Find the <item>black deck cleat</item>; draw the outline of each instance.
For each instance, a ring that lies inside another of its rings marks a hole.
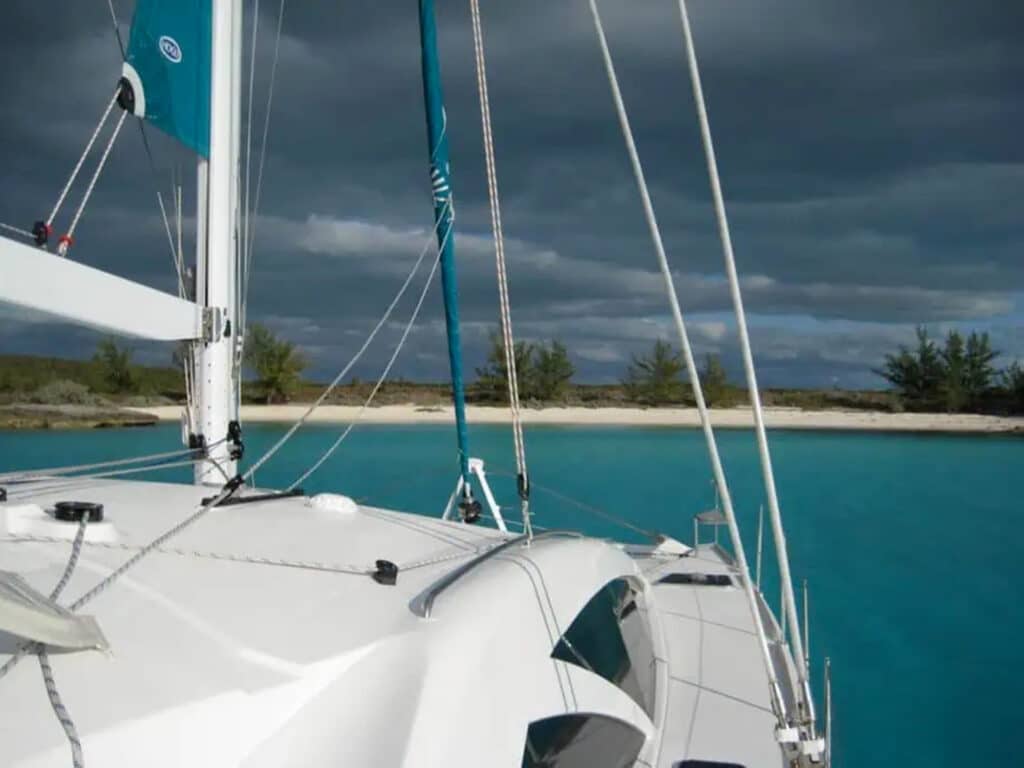
[[[375,561],[376,571],[370,575],[379,584],[392,586],[396,584],[399,567],[394,563],[390,561],[382,559]]]

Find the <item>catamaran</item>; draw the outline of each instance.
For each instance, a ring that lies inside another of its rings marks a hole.
[[[689,545],[662,532],[641,546],[534,526],[520,407],[479,1],[470,3],[519,496],[503,507],[489,486],[484,463],[469,452],[461,368],[452,185],[432,0],[418,0],[434,228],[412,270],[360,350],[303,417],[260,457],[244,457],[244,429],[238,418],[253,210],[248,159],[243,166],[243,5],[241,0],[138,0],[114,93],[49,217],[0,239],[1,301],[116,334],[186,344],[184,448],[120,461],[0,474],[0,764],[14,768],[53,766],[421,766],[756,767],[830,765],[830,690],[826,671],[824,716],[818,716],[811,691],[806,629],[798,614],[743,307],[685,1],[677,0],[760,449],[770,527],[781,578],[781,623],[760,588],[762,528],[751,574],[664,249],[596,0],[588,6],[703,425],[719,503],[695,517]],[[443,284],[456,426],[455,489],[437,518],[359,504],[343,492],[304,495],[299,484],[320,467],[348,433],[287,489],[256,488],[252,479],[353,367],[425,265],[431,265],[414,311],[377,386],[387,377],[439,268]],[[74,230],[118,135],[128,120],[166,132],[195,152],[198,204],[194,286],[180,244],[175,251],[179,295],[161,292],[75,261]],[[87,158],[99,154],[95,170],[67,229],[53,242],[58,216]],[[186,463],[195,467],[193,485],[137,481],[130,473]]]

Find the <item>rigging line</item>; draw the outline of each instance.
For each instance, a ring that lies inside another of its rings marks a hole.
[[[116,89],[114,94],[107,106],[96,127],[59,196],[46,221],[47,227],[52,226],[54,220],[65,200],[87,157],[95,143],[110,114],[118,99],[120,89]]]
[[[477,81],[480,106],[493,237],[495,245],[496,266],[500,308],[500,316],[512,421],[513,438],[518,474],[519,491],[524,529],[529,540],[532,536],[529,508],[529,488],[518,387],[518,379],[515,362],[515,347],[512,329],[507,274],[496,172],[496,167],[487,81],[482,28],[478,0],[470,0]]]
[[[279,10],[276,29],[275,42],[269,81],[260,152],[260,159],[257,167],[256,186],[251,210],[247,216],[249,229],[247,240],[249,244],[245,267],[245,276],[242,295],[242,305],[243,331],[247,317],[247,305],[252,258],[252,246],[255,236],[255,227],[260,203],[270,122],[282,32],[286,0],[280,0]]]
[[[785,537],[764,421],[763,412],[731,238],[706,107],[685,0],[678,0],[684,36],[689,72],[694,94],[700,128],[732,302],[734,307],[744,367],[753,414],[764,483],[777,553],[777,557],[785,600],[784,608],[794,629],[792,640],[797,661],[796,665],[806,707],[806,715],[813,737],[815,714],[808,673],[808,658],[801,638]]]
[[[423,248],[404,282],[380,319],[355,354],[299,419],[288,430],[243,476],[248,479],[282,447],[306,421],[309,417],[325,400],[363,355],[381,329],[388,320],[417,273],[430,248],[442,217],[438,217],[437,221],[428,235]],[[450,209],[450,200],[447,207]]]
[[[32,232],[17,227],[0,222],[0,229],[6,230],[23,237],[34,240],[35,236]]]
[[[9,494],[9,498],[28,499],[38,495],[56,490],[66,490],[76,486],[77,481],[110,478],[142,473],[158,471],[193,465],[210,459],[195,458],[185,460],[138,467],[79,475],[72,475],[56,478],[54,483],[46,484],[38,484],[24,489],[12,490]],[[221,469],[221,474],[226,477],[226,473]]]
[[[330,458],[362,418],[382,385],[387,378],[403,347],[418,317],[440,262],[440,258],[453,227],[450,223],[438,251],[438,257],[434,262],[419,297],[400,338],[388,362],[382,371],[369,395],[352,421],[329,448],[311,466],[285,490],[291,491],[313,474]]]
[[[48,652],[42,646],[37,653],[38,661],[49,701],[54,712],[66,735],[71,751],[73,768],[84,768],[84,757],[81,742],[72,718],[61,698],[54,678]]]
[[[253,24],[251,34],[251,40],[247,105],[246,143],[243,191],[242,255],[243,271],[243,291],[244,289],[244,272],[249,262],[250,208],[250,193],[253,115],[257,41],[259,28],[260,6],[260,0],[253,0]]]
[[[645,529],[611,513],[562,493],[550,487],[541,485],[531,480],[531,487],[559,500],[570,504],[580,509],[626,529],[654,540],[658,539],[661,534],[653,530]],[[489,468],[488,473],[494,475],[515,478],[515,474],[501,469]]]
[[[716,484],[719,491],[735,555],[744,578],[743,585],[749,608],[757,633],[774,709],[781,725],[785,725],[786,717],[785,704],[775,671],[752,582],[730,492],[726,480],[697,369],[664,246],[626,110],[598,9],[595,0],[589,0],[590,7],[615,107],[659,264],[664,281],[676,330],[680,340]]]
[[[177,449],[177,450],[141,456],[87,464],[60,467],[25,470],[0,474],[0,481],[19,481],[27,479],[50,477],[82,471],[140,463],[146,461],[154,461],[181,456],[194,453],[193,449]]]
[[[97,166],[91,178],[82,200],[75,213],[67,232],[61,239],[58,249],[58,254],[62,256],[66,255],[76,228],[87,204],[93,192],[99,177],[108,159],[113,146],[128,115],[128,111],[123,111],[120,115]]]
[[[126,57],[126,50],[120,30],[118,18],[114,7],[113,0],[107,0],[108,7],[110,14],[116,38],[121,55],[123,61]]]

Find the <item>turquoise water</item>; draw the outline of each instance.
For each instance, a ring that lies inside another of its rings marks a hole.
[[[1021,474],[1024,470],[1024,438],[777,432],[772,442],[794,577],[809,579],[811,590],[811,649],[817,681],[825,654],[833,660],[835,765],[849,767],[898,764],[915,768],[1021,765],[1015,736],[1024,695],[1024,593],[1016,570],[1024,552]],[[534,428],[526,434],[537,523],[632,539],[636,537],[540,491],[545,485],[645,526],[690,539],[692,514],[709,506],[713,498],[703,444],[699,432],[624,428]],[[306,486],[307,490],[335,489],[376,504],[438,515],[453,483],[453,433],[448,427],[364,427],[356,431],[333,459]],[[178,445],[177,426],[95,432],[0,432],[0,470],[103,460],[171,449]],[[721,447],[752,560],[757,510],[762,499],[755,446],[751,432],[728,431],[720,434]],[[262,486],[289,484],[337,434],[336,428],[313,427],[303,431],[257,477]],[[477,427],[472,430],[473,453],[487,459],[499,501],[514,501],[514,480],[497,472],[514,466],[508,429]],[[278,427],[250,425],[247,429],[248,456],[257,456],[282,430]],[[765,592],[777,594],[773,557],[766,553]],[[157,477],[187,481],[188,470],[166,470]]]

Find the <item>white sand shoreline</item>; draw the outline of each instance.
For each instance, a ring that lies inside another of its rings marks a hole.
[[[1024,417],[1004,417],[968,414],[902,413],[830,410],[812,411],[793,408],[769,408],[765,410],[767,427],[778,429],[976,433],[1024,433]],[[605,425],[696,428],[700,426],[697,412],[694,408],[552,407],[523,410],[524,423],[536,425]],[[360,421],[375,424],[445,424],[454,422],[452,407],[405,405],[382,405],[368,408]],[[291,423],[298,419],[309,406],[304,404],[282,405],[243,405],[240,412],[243,422]],[[751,410],[745,407],[712,410],[712,425],[723,428],[752,428]],[[309,421],[316,423],[344,423],[352,421],[360,410],[360,406],[326,405],[316,410]],[[468,405],[467,416],[470,424],[501,424],[509,422],[508,408]],[[179,421],[182,410],[180,406],[160,406],[135,409],[153,415],[162,421]]]

